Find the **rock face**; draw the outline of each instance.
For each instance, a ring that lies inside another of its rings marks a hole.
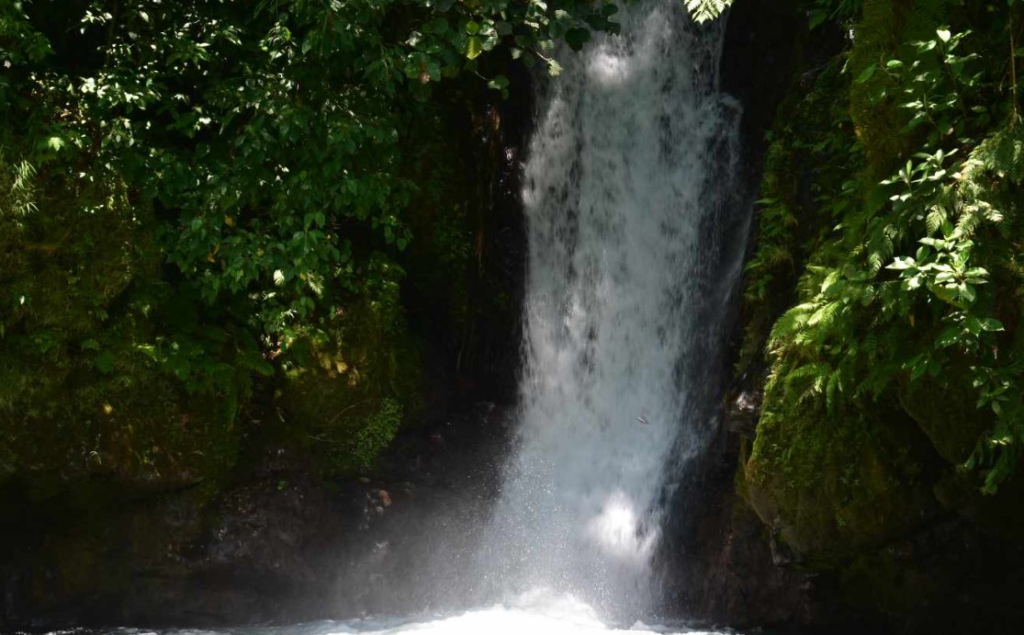
[[[404,607],[436,604],[440,597],[416,597],[411,589],[436,590],[436,585],[422,583],[438,561],[455,563],[470,545],[473,528],[483,526],[497,480],[497,470],[508,436],[509,411],[479,403],[422,430],[401,435],[381,467],[385,477],[324,481],[309,473],[300,457],[273,450],[249,476],[211,495],[200,485],[133,500],[119,497],[69,516],[67,506],[55,501],[51,517],[43,511],[4,525],[0,628],[52,629],[73,625],[202,626],[301,621],[352,616],[370,612],[402,612]]]
[[[980,431],[989,426],[969,395],[936,388],[928,379],[894,387],[889,396],[871,403],[827,409],[808,402],[762,418],[758,395],[764,389],[763,338],[749,338],[751,332],[764,334],[793,296],[797,276],[808,256],[801,243],[832,221],[819,215],[813,194],[818,164],[813,153],[801,158],[798,152],[769,167],[767,178],[802,213],[795,221],[790,277],[776,276],[756,312],[746,307],[739,323],[748,333],[743,369],[730,391],[720,447],[709,457],[699,507],[706,514],[693,528],[675,535],[681,577],[676,597],[690,614],[734,624],[862,625],[907,633],[1015,632],[1024,616],[1024,610],[1010,598],[1022,593],[1019,507],[1024,486],[1011,481],[994,498],[979,495],[976,479],[956,468],[969,456]],[[740,84],[743,104],[754,108],[744,125],[754,174],[760,169],[758,128],[762,133],[770,118],[757,113],[763,108],[775,114],[777,103],[759,102],[758,95],[779,96],[769,86],[757,89],[761,58],[776,63],[781,53],[779,41],[757,56],[758,32],[786,28],[785,20],[804,21],[784,6],[753,2],[736,5],[729,28],[741,31],[739,49],[727,49],[723,82]],[[803,115],[826,104],[805,99],[825,63],[842,53],[843,33],[792,34],[795,66],[761,83],[784,82],[786,95],[778,120],[795,123],[777,134],[804,134],[817,128]],[[879,57],[870,40],[905,23],[882,18],[897,10],[918,26],[947,18],[950,4],[868,1],[863,8],[874,20],[849,44],[867,66]],[[820,87],[818,97],[845,94],[838,108],[863,107],[863,96],[847,79]],[[746,70],[730,59],[730,50],[743,50],[755,68]],[[892,141],[876,131],[866,143],[875,151]],[[953,367],[945,370],[954,380],[967,374]],[[766,409],[779,403],[769,391]]]
[[[79,517],[36,518],[37,533],[5,536],[5,543],[18,549],[3,567],[4,601],[1,621],[8,627],[52,628],[72,624],[194,624],[259,622],[289,614],[303,616],[315,614],[325,597],[323,581],[333,575],[329,544],[352,520],[351,503],[299,472],[279,471],[265,473],[225,489],[211,499],[199,486],[143,499],[111,501],[110,506],[85,510]]]

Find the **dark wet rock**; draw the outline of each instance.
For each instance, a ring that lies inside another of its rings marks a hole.
[[[714,447],[722,454],[713,452],[706,456],[699,480],[685,506],[696,520],[667,536],[662,565],[669,583],[668,610],[709,623],[742,628],[757,626],[803,626],[821,623],[821,610],[815,597],[816,588],[813,576],[781,566],[785,560],[776,543],[774,548],[769,530],[736,492],[734,478],[741,438],[733,434],[724,434],[721,443]]]
[[[460,606],[469,601],[453,583],[472,575],[472,558],[482,537],[499,487],[501,467],[510,441],[514,409],[480,402],[446,418],[425,432],[400,437],[381,467],[387,478],[375,484],[377,493],[370,496],[373,501],[380,501],[380,491],[388,492],[393,503],[379,514],[372,514],[360,531],[347,533],[340,543],[343,565],[338,570],[333,601],[342,613],[353,615]],[[434,440],[438,435],[446,440],[441,447]]]
[[[753,438],[759,416],[763,394],[760,389],[748,389],[740,390],[735,396],[729,395],[726,400],[727,408],[724,421],[725,426],[728,431],[749,439]]]
[[[507,445],[509,412],[489,404],[476,404],[455,412],[429,428],[402,433],[375,475],[329,482],[296,467],[303,461],[272,450],[245,478],[209,492],[200,485],[136,499],[127,498],[68,517],[66,505],[56,505],[52,516],[39,514],[3,524],[3,558],[0,562],[0,628],[54,629],[71,625],[214,626],[336,618],[372,612],[391,612],[433,599],[415,596],[410,589],[438,590],[429,580],[436,562],[458,563],[470,547],[474,528],[483,526],[497,485],[498,467]],[[429,437],[443,433],[448,442],[440,449]]]
[[[343,516],[322,486],[308,481],[292,482],[281,488],[283,475],[226,488],[221,496],[206,502],[203,492],[195,489],[168,494],[159,500],[142,502],[93,517],[44,528],[38,540],[25,545],[25,551],[6,564],[4,621],[12,626],[53,627],[71,624],[203,624],[260,622],[288,613],[309,614],[318,598],[327,563],[323,558],[331,535],[343,527]]]

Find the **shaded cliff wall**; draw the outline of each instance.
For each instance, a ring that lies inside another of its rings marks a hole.
[[[719,464],[708,469],[705,504],[709,524],[680,539],[681,568],[693,582],[680,591],[679,600],[696,614],[737,625],[757,621],[807,625],[858,624],[901,632],[1013,632],[1024,617],[1012,598],[1021,592],[1022,551],[1018,543],[1021,484],[1004,481],[995,497],[981,495],[979,475],[962,467],[982,432],[992,425],[987,413],[978,409],[962,364],[951,363],[937,380],[895,372],[874,398],[846,398],[837,406],[797,397],[778,388],[769,397],[772,417],[762,416],[763,388],[790,382],[785,374],[793,369],[764,356],[769,333],[781,314],[817,291],[809,271],[828,267],[838,253],[832,245],[848,245],[846,256],[868,237],[868,224],[853,220],[884,208],[886,198],[877,184],[911,155],[926,136],[903,128],[910,115],[895,105],[896,88],[879,98],[881,84],[901,81],[896,75],[871,76],[888,58],[913,56],[917,40],[942,40],[946,28],[986,32],[973,51],[1008,38],[1005,7],[990,11],[937,1],[889,3],[866,1],[838,20],[809,32],[799,27],[781,42],[796,43],[795,62],[776,85],[743,97],[745,107],[755,106],[746,128],[753,176],[761,184],[736,347],[736,374],[727,402]],[[871,326],[873,315],[866,315],[847,341],[862,342],[897,331],[894,341],[921,342],[927,350],[935,313],[924,311],[895,326]],[[1016,351],[1017,274],[995,276],[1004,293],[995,308],[1009,331],[995,346]],[[1001,118],[978,121],[965,114],[940,136],[973,129],[974,140],[950,141],[969,153],[980,138],[1000,133]],[[1011,103],[996,90],[961,93],[978,107],[972,112],[997,111]],[[1014,270],[999,238],[978,234],[993,245],[986,266],[995,271]],[[742,17],[775,10],[756,3],[737,3],[730,29],[742,27]],[[743,36],[756,43],[759,28],[786,29],[762,13]],[[1006,65],[977,63],[973,70],[997,83]],[[801,2],[787,18],[804,24],[815,3]],[[755,82],[763,71],[731,68],[727,51],[725,78],[736,72]],[[768,113],[757,114],[760,94],[780,96]],[[1012,215],[1016,205],[993,194]],[[775,59],[780,50],[747,59]],[[998,60],[994,52],[971,59]],[[1001,235],[1014,234],[1012,218]]]

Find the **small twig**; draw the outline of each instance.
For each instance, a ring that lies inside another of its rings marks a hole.
[[[1010,60],[1011,82],[1011,102],[1013,114],[1012,126],[1016,126],[1019,119],[1017,96],[1016,57],[1015,35],[1011,9],[1009,20],[1010,44]]]
[[[326,423],[323,427],[329,427],[333,425],[339,418],[347,412],[358,406],[368,403],[371,400],[367,399],[362,401],[356,402],[344,408],[340,411]]]

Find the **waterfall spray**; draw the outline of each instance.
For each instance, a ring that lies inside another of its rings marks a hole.
[[[524,204],[527,216],[529,248],[520,428],[483,554],[490,586],[511,594],[543,586],[572,594],[610,614],[642,614],[652,601],[650,558],[660,538],[666,494],[679,467],[702,450],[712,429],[701,370],[719,357],[720,328],[714,322],[736,280],[741,250],[724,249],[723,241],[745,241],[745,228],[736,223],[734,170],[737,159],[738,105],[717,91],[721,25],[696,27],[676,0],[648,0],[624,8],[621,35],[598,37],[580,53],[563,55],[564,73],[546,86],[525,172]]]

